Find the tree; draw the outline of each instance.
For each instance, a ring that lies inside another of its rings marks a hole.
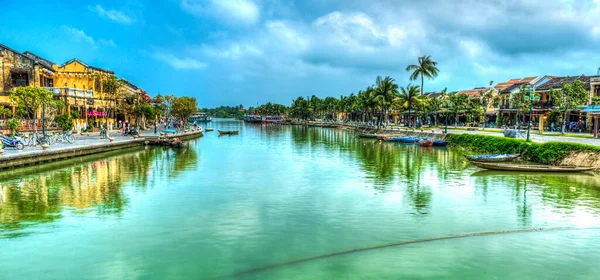
[[[72,130],[74,126],[74,122],[72,116],[67,114],[62,115],[58,116],[55,119],[56,124],[64,130],[62,131],[67,131]]]
[[[455,116],[455,128],[457,127],[458,123],[458,112],[462,110],[464,111],[468,104],[469,96],[465,94],[450,93],[448,96],[448,100],[451,106]]]
[[[412,109],[416,102],[419,95],[420,87],[416,85],[409,84],[405,87],[400,87],[400,92],[399,96],[396,100],[396,104],[400,105],[399,107],[407,109],[408,111],[409,126],[410,126]]]
[[[410,78],[411,81],[417,80],[420,75],[421,81],[421,95],[423,94],[424,80],[424,76],[430,79],[434,79],[438,76],[439,70],[437,67],[437,62],[433,61],[429,55],[418,58],[418,64],[406,66],[406,71],[408,72],[412,71]]]
[[[483,113],[482,116],[483,129],[485,129],[486,125],[485,120],[485,115],[487,112],[490,106],[492,107],[496,107],[498,106],[500,101],[500,97],[494,94],[495,90],[492,86],[494,81],[490,81],[488,90],[484,92],[482,90],[480,93],[481,104]]]
[[[567,121],[567,115],[568,111],[575,110],[579,109],[581,106],[585,105],[589,97],[588,94],[590,93],[584,88],[584,84],[581,80],[575,80],[573,83],[563,82],[560,89],[551,89],[550,94],[552,98],[556,102],[555,111],[556,111],[562,114],[562,124],[561,133],[564,135]]]
[[[197,102],[195,98],[191,97],[176,97],[172,99],[171,109],[172,115],[177,117],[185,122],[187,122],[190,116],[197,111]]]
[[[378,102],[381,107],[383,116],[383,122],[386,122],[388,119],[388,110],[391,106],[393,101],[398,95],[398,85],[394,83],[394,79],[388,76],[384,78],[377,76],[376,81],[375,87],[373,93],[373,97],[374,101]]]
[[[519,91],[511,94],[510,99],[510,103],[512,108],[516,109],[515,120],[515,125],[518,129],[519,117],[521,114],[524,118],[524,114],[528,113],[530,109],[530,105],[526,98],[526,94],[531,85],[527,83],[523,83],[518,86]]]
[[[34,126],[34,131],[37,132],[37,125],[36,125],[38,118],[38,112],[41,112],[40,116],[43,120],[46,115],[51,114],[53,110],[63,107],[64,105],[61,101],[53,99],[53,93],[43,88],[41,88],[26,86],[28,87],[17,87],[15,91],[10,94],[10,100],[16,104],[16,108],[22,115],[26,116],[29,120],[33,120]]]

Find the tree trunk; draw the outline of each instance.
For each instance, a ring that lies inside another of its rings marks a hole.
[[[567,121],[566,120],[567,111],[564,111],[563,114],[562,126],[561,130],[561,134],[565,134],[566,126]]]
[[[421,95],[423,95],[424,78],[423,74],[421,74]]]

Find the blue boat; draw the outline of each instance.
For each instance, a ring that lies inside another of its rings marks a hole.
[[[448,142],[446,141],[440,140],[437,140],[433,141],[433,146],[447,146],[448,144]]]
[[[398,137],[393,139],[397,142],[406,143],[415,143],[421,140],[421,138],[411,137]]]

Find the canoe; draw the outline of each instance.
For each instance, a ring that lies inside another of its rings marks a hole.
[[[447,146],[448,144],[448,142],[441,140],[436,140],[434,141],[433,142],[433,146]]]
[[[235,135],[239,134],[239,130],[234,130],[228,131],[218,130],[219,134],[222,135]]]
[[[427,140],[423,139],[418,142],[421,147],[432,147],[434,143],[433,141],[429,140]]]
[[[210,131],[214,131],[214,128],[206,128],[205,131],[210,132]]]
[[[173,134],[178,132],[177,130],[173,129],[166,129],[161,132],[168,133],[173,133]]]
[[[473,162],[475,161],[478,162],[504,162],[511,161],[519,157],[521,155],[517,154],[490,154],[488,155],[464,155],[467,159]]]
[[[393,137],[381,136],[380,140],[384,141],[393,142],[395,141],[395,138]]]
[[[480,168],[491,170],[508,171],[513,171],[536,172],[581,172],[590,171],[594,170],[594,167],[587,167],[565,166],[536,165],[503,164],[494,163],[478,162],[471,162],[476,166]]]
[[[361,138],[378,138],[379,135],[373,134],[359,134],[358,137]]]

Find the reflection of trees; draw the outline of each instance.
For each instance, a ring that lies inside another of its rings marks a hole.
[[[380,142],[370,139],[357,139],[353,133],[337,129],[327,129],[300,127],[292,127],[291,132],[294,145],[297,150],[309,152],[316,146],[325,147],[330,150],[340,150],[349,151],[361,164],[361,168],[366,174],[368,180],[372,180],[374,189],[384,192],[399,183],[405,187],[405,191],[408,202],[418,215],[426,215],[433,195],[428,183],[428,176],[436,176],[435,180],[443,184],[448,180],[455,178],[452,171],[464,169],[461,156],[456,153],[449,153],[447,149],[431,148],[422,149],[417,145],[404,145],[386,142]]]
[[[146,188],[149,178],[150,170],[157,166],[162,168],[175,176],[196,162],[197,154],[192,146],[180,149],[169,149],[153,148],[120,156],[74,164],[57,168],[53,171],[48,171],[19,176],[19,179],[5,180],[0,180],[0,229],[17,229],[32,223],[38,223],[51,222],[60,218],[62,209],[66,206],[74,209],[78,213],[84,213],[92,211],[102,215],[109,215],[121,213],[127,204],[127,199],[122,192],[122,188],[126,183],[139,188]]]

